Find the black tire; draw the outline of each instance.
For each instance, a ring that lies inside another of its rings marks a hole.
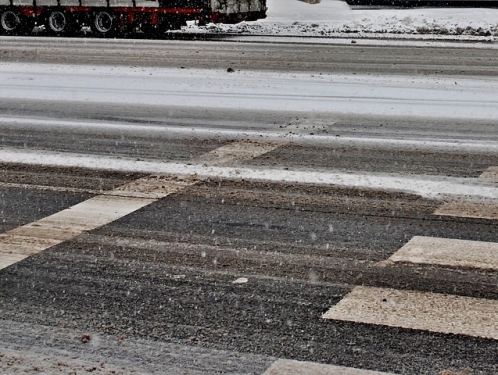
[[[103,10],[97,11],[93,14],[90,25],[92,32],[95,36],[102,37],[113,37],[116,35],[119,28],[119,22],[118,18],[112,11],[108,10]]]
[[[49,13],[46,19],[45,26],[46,30],[50,35],[61,36],[66,36],[75,34],[77,30],[77,25],[72,14],[61,9],[55,9]]]
[[[27,17],[21,13],[16,9],[12,9],[8,8],[3,11],[0,16],[0,27],[2,34],[7,35],[27,35],[31,33],[34,27],[35,23],[33,19]]]

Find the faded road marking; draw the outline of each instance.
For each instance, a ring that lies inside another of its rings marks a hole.
[[[76,188],[60,186],[36,185],[32,184],[20,183],[14,183],[0,182],[0,188],[25,189],[45,191],[61,192],[68,193],[91,194],[97,195],[102,194],[101,190],[88,189],[80,188]]]
[[[263,143],[248,141],[241,141],[239,142],[233,142],[227,145],[218,148],[201,156],[198,161],[207,163],[210,165],[222,165],[237,161],[249,160],[265,154],[278,148],[282,144],[270,143]]]
[[[406,262],[407,263],[428,264],[455,267],[474,268],[490,270],[498,270],[498,243],[439,238],[429,237],[415,236],[404,246],[389,258],[386,263]]]
[[[366,370],[322,364],[310,362],[306,362],[291,360],[279,359],[271,365],[269,369],[262,374],[265,375],[395,375],[381,372]]]
[[[443,205],[434,211],[435,216],[436,215],[458,217],[474,218],[481,219],[498,220],[498,200],[492,200],[480,202],[468,201],[459,201],[447,203]]]
[[[489,167],[488,169],[481,174],[479,178],[484,178],[488,179],[497,180],[498,182],[498,167]]]
[[[337,320],[405,328],[450,334],[457,334],[498,340],[498,300],[492,300],[431,293],[359,286],[323,315],[322,318]]]
[[[494,199],[489,201],[479,202],[468,200],[461,200],[444,204],[435,211],[434,214],[443,216],[462,217],[498,220],[498,199]],[[498,181],[498,167],[490,167],[479,176],[479,179],[494,181]]]

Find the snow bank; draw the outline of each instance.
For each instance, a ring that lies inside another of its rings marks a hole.
[[[305,36],[342,36],[351,35],[369,37],[404,37],[411,36],[419,37],[428,35],[432,38],[445,39],[494,40],[498,35],[498,9],[363,9],[353,10],[345,2],[336,0],[322,0],[317,4],[309,4],[296,0],[268,0],[268,17],[264,20],[233,25],[210,25],[204,30],[210,32],[216,32],[258,35]],[[192,31],[195,26],[191,26],[188,30]]]

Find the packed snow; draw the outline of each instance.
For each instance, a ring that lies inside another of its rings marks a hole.
[[[211,24],[204,28],[200,28],[193,25],[189,26],[185,31],[196,31],[259,35],[299,36],[322,37],[335,37],[339,36],[404,38],[408,37],[425,38],[471,40],[480,40],[491,41],[498,37],[498,9],[462,9],[452,8],[444,9],[440,8],[408,9],[351,9],[344,1],[334,0],[322,0],[317,4],[310,4],[297,0],[268,0],[268,15],[266,19],[253,22],[246,22],[234,25],[215,25]]]
[[[452,77],[371,75],[290,73],[246,71],[236,71],[230,74],[225,70],[165,68],[141,68],[103,66],[0,63],[0,86],[6,89],[0,91],[0,99],[18,99],[145,105],[164,105],[201,108],[236,108],[248,110],[273,110],[287,112],[292,111],[391,116],[419,116],[423,113],[425,117],[494,120],[498,118],[496,107],[498,100],[498,81],[483,77]]]

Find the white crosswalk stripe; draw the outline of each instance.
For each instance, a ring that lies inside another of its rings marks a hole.
[[[389,258],[387,262],[381,262],[385,264],[401,262],[404,263],[427,264],[455,267],[470,268],[489,270],[498,270],[498,243],[439,238],[416,236]]]
[[[321,364],[310,362],[304,362],[300,361],[279,359],[271,365],[269,369],[262,374],[265,375],[394,375],[394,374],[360,369]]]
[[[484,201],[460,201],[447,203],[435,210],[434,214],[444,216],[460,217],[484,219],[494,220],[498,220],[498,200],[486,200]]]
[[[406,328],[451,334],[458,334],[498,340],[498,300],[492,300],[441,294],[399,290],[361,286],[356,288],[321,317],[328,319]]]

